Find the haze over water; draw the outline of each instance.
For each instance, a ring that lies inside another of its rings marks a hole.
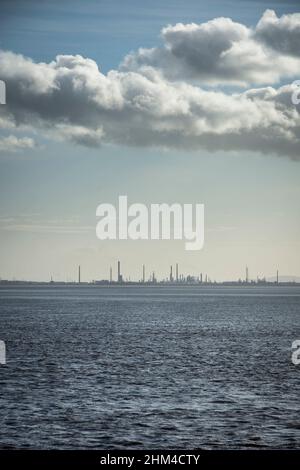
[[[235,448],[300,448],[299,385],[300,366],[293,365],[291,358],[291,343],[300,337],[300,287],[193,287],[161,286],[156,287],[116,286],[112,287],[84,286],[6,286],[0,288],[0,339],[7,343],[7,366],[0,366],[0,448],[70,449],[81,448],[109,449],[136,448],[226,449]]]

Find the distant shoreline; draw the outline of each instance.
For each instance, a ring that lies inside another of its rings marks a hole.
[[[180,282],[168,282],[164,281],[158,282],[144,282],[132,281],[116,282],[104,281],[78,282],[50,281],[24,281],[0,280],[0,287],[11,286],[42,286],[53,287],[57,286],[80,287],[124,287],[128,286],[141,287],[196,287],[200,288],[205,287],[264,287],[300,287],[300,282],[292,281],[274,282],[270,281],[258,282],[233,281],[213,282],[202,283],[192,282],[191,283],[187,282],[182,283]]]

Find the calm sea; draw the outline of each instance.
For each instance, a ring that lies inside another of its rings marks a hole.
[[[0,287],[0,339],[7,343],[7,366],[0,366],[0,448],[103,449],[155,448],[206,449],[258,448],[300,448],[300,366],[293,365],[291,358],[291,343],[300,337],[300,289],[296,287],[155,287],[38,286],[34,287]]]

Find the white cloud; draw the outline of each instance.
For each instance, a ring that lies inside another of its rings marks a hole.
[[[0,153],[5,153],[16,152],[27,149],[31,149],[35,147],[35,143],[33,139],[28,137],[19,138],[13,135],[11,135],[6,137],[0,138]]]
[[[55,130],[48,133],[50,137],[52,136],[64,140],[68,140],[74,143],[82,145],[93,148],[96,148],[100,146],[103,140],[104,136],[104,132],[102,126],[97,129],[90,129],[86,127],[76,125],[66,124],[60,124],[60,123],[55,126]]]
[[[48,136],[94,147],[107,143],[137,146],[155,146],[167,148],[222,150],[251,150],[299,158],[300,130],[299,110],[291,103],[291,95],[296,85],[287,85],[276,88],[269,86],[261,88],[252,88],[240,93],[230,93],[218,88],[204,89],[202,85],[187,78],[196,77],[213,82],[244,83],[254,80],[274,82],[274,72],[270,72],[273,65],[278,78],[283,73],[293,75],[297,58],[282,55],[258,42],[253,31],[228,19],[221,18],[201,25],[178,25],[164,29],[163,34],[167,42],[164,49],[145,52],[143,57],[149,53],[152,58],[157,55],[150,67],[144,59],[137,63],[137,58],[142,59],[141,50],[135,57],[135,66],[127,57],[127,69],[112,70],[106,75],[101,73],[95,61],[79,56],[60,56],[48,64],[37,64],[25,57],[8,52],[0,51],[0,63],[1,77],[7,83],[7,105],[0,107],[0,120],[4,127],[29,128]],[[23,140],[23,145],[31,146],[32,142]],[[162,61],[161,51],[166,55]],[[266,57],[274,62],[264,61]]]
[[[299,73],[300,63],[299,57],[300,21],[300,14],[286,15],[279,19],[273,11],[267,10],[255,29],[250,28],[226,18],[217,18],[202,24],[178,24],[164,28],[162,32],[163,46],[150,49],[141,49],[125,57],[122,66],[124,70],[142,70],[149,66],[160,70],[168,80],[192,80],[200,84],[212,85],[221,84],[244,86],[251,84],[275,84],[285,77],[294,77]]]

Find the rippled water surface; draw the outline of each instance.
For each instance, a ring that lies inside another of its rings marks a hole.
[[[7,343],[7,366],[0,366],[0,448],[175,448],[300,448],[300,366],[293,365],[291,359],[291,343],[300,337],[300,289],[296,287],[200,287],[159,287],[32,286],[30,287],[0,287],[0,339]]]

